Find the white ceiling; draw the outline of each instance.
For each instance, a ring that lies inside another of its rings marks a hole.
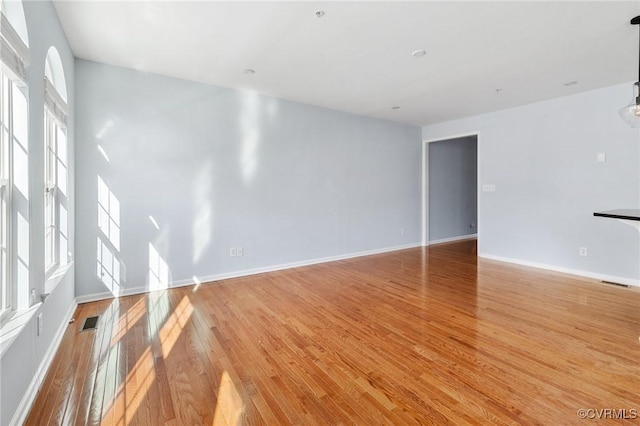
[[[225,87],[246,89],[289,100],[408,124],[425,125],[636,80],[638,68],[638,27],[630,25],[629,20],[640,13],[640,1],[567,2],[563,1],[535,2],[465,2],[389,1],[367,2],[261,2],[109,1],[53,1],[76,57]],[[421,48],[428,53],[417,59],[410,54]],[[247,67],[256,70],[254,75],[245,74]],[[326,12],[322,18],[315,17],[318,10]]]

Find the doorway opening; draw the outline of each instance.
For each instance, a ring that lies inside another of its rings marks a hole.
[[[474,238],[478,238],[478,134],[471,134],[450,138],[424,142],[424,177],[425,181],[423,199],[423,246]]]

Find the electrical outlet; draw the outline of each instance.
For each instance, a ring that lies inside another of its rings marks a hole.
[[[484,184],[486,185],[482,185],[482,191],[485,192],[495,192],[496,190],[496,185],[494,184]]]
[[[42,334],[43,328],[43,316],[42,312],[37,315],[36,325],[37,327],[37,336],[39,336]]]
[[[237,247],[236,250],[236,255],[239,257],[243,256],[243,247]]]
[[[237,255],[237,250],[234,246],[234,248],[230,248],[230,251],[229,256],[232,257],[236,257]]]
[[[472,223],[471,221],[470,228],[474,229],[475,227],[476,229],[476,223],[474,220]]]
[[[405,230],[406,229],[402,228],[400,230],[400,235],[403,236],[405,235]]]
[[[579,247],[579,255],[582,256],[587,256],[588,254],[588,252],[586,247]]]
[[[597,162],[606,162],[606,153],[597,153]]]

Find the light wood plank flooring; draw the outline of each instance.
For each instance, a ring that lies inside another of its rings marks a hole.
[[[475,258],[475,240],[400,251],[160,292],[80,305],[29,415],[27,424],[183,425],[290,424],[308,425],[475,424],[597,424],[599,420],[580,420],[577,410],[584,409],[589,417],[607,417],[603,409],[622,410],[608,413],[620,424],[639,424],[640,408],[640,289],[615,287],[587,279]],[[78,332],[83,318],[97,314],[101,315],[96,331]]]

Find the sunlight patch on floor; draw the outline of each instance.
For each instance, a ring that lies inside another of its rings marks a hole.
[[[162,354],[165,359],[167,358],[176,342],[190,318],[194,310],[194,309],[189,300],[185,295],[160,330],[159,335],[162,350]]]
[[[227,425],[238,425],[244,409],[244,404],[240,395],[232,379],[226,369],[221,376],[217,402],[212,425],[214,426]]]

